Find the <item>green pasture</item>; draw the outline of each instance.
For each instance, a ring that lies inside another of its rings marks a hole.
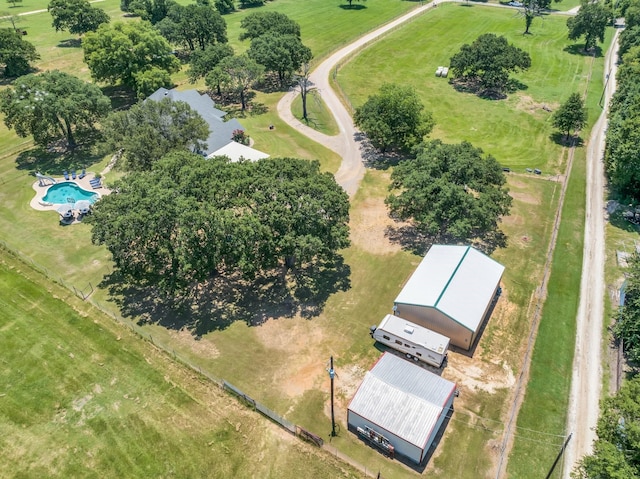
[[[558,162],[562,147],[549,138],[554,132],[550,122],[551,113],[544,110],[543,105],[555,109],[574,91],[584,91],[592,58],[564,51],[574,44],[567,40],[566,16],[549,16],[536,20],[531,35],[522,36],[522,18],[510,9],[497,9],[478,5],[442,4],[376,43],[339,69],[337,80],[354,107],[359,106],[385,82],[411,85],[417,90],[427,110],[432,111],[437,125],[431,136],[451,142],[468,141],[490,153],[502,164],[520,172],[527,168],[540,168],[545,173],[556,174],[564,170],[564,165]],[[472,43],[480,34],[489,32],[506,36],[510,42],[528,52],[533,60],[531,70],[514,76],[521,85],[517,92],[509,94],[506,100],[484,100],[473,94],[457,92],[446,78],[435,77],[435,71],[439,65],[448,65],[450,57],[458,51],[463,44]]]
[[[0,371],[0,446],[3,452],[0,475],[4,477],[136,477],[204,477],[208,478],[251,477],[279,478],[298,477],[302,469],[315,478],[361,477],[344,464],[290,437],[215,387],[110,319],[68,297],[68,292],[55,286],[41,287],[42,278],[3,251],[0,260],[0,304],[4,313],[0,322],[0,360],[3,365]],[[82,315],[73,308],[83,308]]]
[[[578,308],[584,238],[584,224],[586,173],[584,150],[580,150],[574,160],[571,176],[565,199],[561,226],[559,232],[548,287],[548,294],[544,307],[533,352],[529,379],[526,389],[526,395],[517,420],[516,438],[508,463],[510,474],[516,477],[539,477],[548,473],[566,435],[567,404],[571,384],[576,325],[575,320]],[[552,477],[561,477],[560,466]],[[533,434],[530,430],[540,431]]]
[[[90,301],[134,324],[143,316],[148,322],[140,328],[159,344],[241,388],[277,412],[329,440],[328,382],[324,368],[330,354],[336,358],[339,435],[331,443],[385,477],[415,477],[415,473],[367,448],[346,431],[346,406],[358,381],[380,354],[368,334],[368,326],[378,323],[421,258],[407,251],[374,252],[363,239],[344,251],[343,291],[327,282],[320,294],[328,293],[318,315],[307,318],[284,311],[276,289],[267,287],[256,296],[236,304],[228,297],[219,297],[220,303],[194,311],[149,308],[134,295],[97,286],[112,270],[107,250],[91,245],[88,225],[59,226],[56,212],[37,212],[28,206],[37,169],[56,176],[71,164],[86,164],[91,171],[101,171],[110,156],[100,149],[59,156],[35,148],[1,126],[0,135],[0,239],[45,270],[49,277],[86,292],[95,287]],[[507,181],[514,198],[512,213],[503,223],[509,246],[493,255],[506,266],[503,296],[481,339],[482,349],[472,358],[482,367],[504,367],[517,375],[530,320],[529,301],[539,283],[560,187],[552,175],[563,171],[567,161],[561,147],[550,141],[549,114],[540,108],[544,104],[555,107],[573,91],[585,91],[590,59],[562,51],[566,46],[566,17],[535,19],[531,36],[522,37],[524,20],[515,10],[443,4],[369,47],[339,70],[338,80],[354,105],[360,104],[385,80],[413,84],[437,120],[434,136],[450,141],[469,140],[514,170]],[[89,345],[94,325],[69,313],[59,314],[61,300],[52,314],[39,303],[28,311],[44,311],[37,318],[54,318],[35,324],[33,334],[13,322],[6,327],[16,344],[34,344],[34,350],[75,349],[79,379],[52,358],[51,377],[42,381],[43,406],[35,406],[44,423],[23,441],[41,449],[77,446],[92,417],[69,438],[48,434],[45,422],[56,374],[67,374],[73,385],[61,404],[74,404],[76,397],[85,398],[97,383],[106,392],[95,395],[76,416],[96,405],[106,410],[119,396],[140,397],[140,403],[157,407],[127,409],[127,415],[106,423],[105,444],[125,427],[132,429],[115,447],[112,458],[128,465],[127,440],[146,468],[147,456],[139,445],[150,440],[154,454],[176,445],[167,460],[181,469],[190,440],[198,441],[193,469],[209,472],[208,459],[229,466],[218,477],[248,477],[247,468],[257,465],[256,477],[289,477],[278,468],[288,466],[292,473],[306,470],[314,477],[338,477],[329,467],[321,472],[303,449],[308,466],[295,454],[274,452],[283,445],[268,433],[262,419],[240,427],[240,438],[235,435],[235,416],[217,428],[206,427],[218,406],[199,412],[205,400],[191,392],[192,382],[174,389],[178,420],[171,422],[163,411],[162,376],[172,363],[143,349],[153,371],[135,357],[142,345],[108,321],[99,320],[102,336]],[[501,419],[508,409],[509,385],[490,393],[462,383],[456,410],[426,474],[432,477],[482,478],[492,466],[488,447],[501,439]],[[465,43],[488,31],[500,33],[531,53],[534,67],[517,78],[527,87],[498,102],[456,92],[433,72]],[[312,1],[303,5],[289,0],[277,0],[262,8],[282,11],[301,24],[303,39],[318,59],[361,34],[417,5],[404,1],[369,0],[359,9],[340,9],[340,2]],[[336,171],[341,158],[290,129],[277,118],[276,106],[280,93],[258,94],[254,101],[264,106],[267,113],[240,118],[258,148],[272,155],[320,159],[325,171]],[[24,17],[29,36],[44,56],[39,68],[61,68],[89,79],[80,48],[57,46],[70,35],[53,31],[47,13]],[[352,225],[356,225],[386,194],[390,171],[370,169],[351,205]],[[563,420],[556,416],[544,423],[536,421],[549,410],[538,409],[517,426],[553,432]],[[31,286],[21,278],[5,280],[0,291],[27,289],[17,306],[6,299],[13,309],[29,302]],[[227,15],[230,41],[239,49],[239,22],[249,11]],[[115,356],[109,369],[92,370],[97,360],[82,350]],[[524,458],[519,463],[512,454],[514,477],[534,477]],[[594,71],[596,98],[601,93],[602,60],[598,58]],[[581,222],[578,187],[573,187],[569,205],[579,211],[572,216]],[[215,315],[226,306],[237,312],[227,324]],[[120,15],[117,1],[98,3],[115,17]],[[128,376],[108,390],[109,372]],[[12,449],[13,467],[26,467],[26,459]],[[131,475],[157,477],[162,471],[133,469]],[[524,174],[524,167],[539,167],[546,173],[541,177]],[[99,345],[112,343],[114,334],[123,336],[110,350],[100,353]],[[92,454],[104,446],[87,431]],[[69,466],[81,467],[87,459],[80,453]],[[545,334],[568,335],[570,325]],[[247,427],[259,439],[247,446]],[[119,471],[105,467],[103,476],[120,476]],[[536,443],[516,441],[515,451]],[[544,381],[533,381],[532,391],[542,390]],[[556,312],[570,314],[564,307],[559,297]],[[388,241],[383,236],[373,236],[368,243]],[[264,455],[278,464],[258,458],[260,444]],[[581,223],[568,226],[567,232],[581,230]],[[299,378],[300,387],[289,384],[291,376]],[[61,471],[60,477],[75,475],[73,471]],[[563,391],[564,384],[558,382],[553,391]],[[45,304],[50,298],[41,294],[38,300]],[[558,263],[557,272],[571,265]],[[27,312],[15,316],[29,321]],[[186,432],[174,431],[181,424]],[[121,383],[127,390],[115,391]],[[247,447],[247,457],[239,455]]]

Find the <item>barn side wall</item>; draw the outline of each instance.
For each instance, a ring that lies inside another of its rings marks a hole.
[[[451,394],[448,399],[446,404],[445,404],[436,424],[430,434],[424,447],[423,452],[424,450],[423,457],[428,452],[439,431],[451,408],[453,403],[454,396],[455,395]]]
[[[348,427],[355,432],[358,426],[359,427],[363,428],[367,426],[381,434],[388,439],[390,443],[394,446],[396,454],[399,454],[418,464],[419,464],[423,456],[423,449],[410,443],[403,439],[395,435],[391,432],[366,419],[350,410],[348,410]]]
[[[470,349],[473,342],[473,333],[439,311],[432,307],[411,305],[399,303],[395,303],[395,315],[449,337],[451,344],[467,350]]]

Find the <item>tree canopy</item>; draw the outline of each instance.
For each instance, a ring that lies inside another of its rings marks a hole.
[[[170,8],[177,3],[172,0],[121,0],[121,9],[124,11],[131,12],[140,16],[141,19],[148,21],[153,25],[157,24],[167,16]]]
[[[218,273],[238,271],[249,277],[280,266],[333,260],[339,250],[349,245],[348,215],[349,204],[347,195],[329,173],[320,173],[319,162],[287,158],[234,163],[223,157],[205,160],[200,156],[184,152],[175,152],[155,163],[151,171],[126,176],[114,184],[117,193],[103,197],[94,207],[92,237],[95,243],[105,245],[111,253],[117,268],[128,280],[140,284],[150,284],[169,292],[181,292]]]
[[[594,442],[593,453],[584,457],[572,476],[577,479],[640,479],[640,376],[635,376],[630,381],[625,381],[619,391],[613,396],[605,398],[601,403],[601,411],[596,430],[598,439]]]
[[[110,101],[97,86],[83,81],[64,72],[52,71],[37,75],[31,74],[22,77],[14,86],[0,92],[0,110],[5,116],[4,120],[6,127],[14,129],[19,136],[24,137],[32,135],[37,144],[44,146],[53,141],[65,138],[69,147],[73,149],[76,145],[76,133],[94,130],[95,124],[109,112],[111,107]]]
[[[209,126],[202,117],[187,104],[183,102],[174,102],[167,97],[160,101],[149,100],[136,104],[126,111],[119,111],[112,114],[105,120],[103,130],[108,145],[115,150],[123,150],[124,169],[131,171],[147,171],[152,169],[154,163],[173,150],[182,150],[199,151],[205,148],[205,141],[209,135]]]
[[[265,70],[277,74],[279,83],[281,87],[290,79],[295,71],[300,69],[303,64],[309,62],[312,57],[312,53],[310,49],[304,45],[297,36],[289,34],[281,34],[270,31],[260,36],[252,39],[248,52],[249,57],[265,67]]]
[[[622,340],[624,345],[624,352],[631,361],[636,362],[640,362],[640,255],[636,252],[628,261],[628,268],[624,291],[624,305],[618,308],[616,312],[616,322],[614,326],[614,331],[617,338]]]
[[[365,103],[354,112],[354,123],[367,135],[373,146],[384,152],[389,149],[396,148],[402,151],[408,151],[414,146],[422,142],[425,136],[429,134],[434,126],[434,122],[430,113],[425,111],[424,106],[415,90],[411,87],[387,83],[382,85],[378,93],[369,97]]]
[[[637,153],[637,146],[640,142],[640,46],[635,46],[628,49],[621,57],[621,63],[617,73],[618,86],[611,102],[607,132],[607,141],[605,151],[605,165],[610,184],[616,195],[622,198],[624,202],[634,202],[640,200],[640,157]],[[634,27],[628,31],[621,32],[621,39],[625,38],[627,34],[635,35],[638,27]]]
[[[585,37],[585,43],[584,50],[587,51],[596,46],[596,41],[604,42],[604,38],[606,26],[611,23],[612,15],[610,9],[599,2],[591,2],[587,0],[582,0],[580,8],[575,16],[571,17],[567,20],[568,36],[569,40],[575,40],[581,37]]]
[[[97,30],[100,25],[110,22],[110,18],[105,11],[90,4],[88,0],[51,0],[48,6],[48,10],[53,19],[52,26],[58,31],[63,30],[67,30],[72,34],[82,35],[88,32]]]
[[[566,102],[561,105],[559,109],[555,111],[552,117],[552,123],[554,127],[560,130],[565,134],[567,138],[570,136],[572,131],[580,130],[586,124],[587,118],[587,110],[581,97],[578,93],[574,93],[569,96]]]
[[[178,45],[183,45],[191,51],[198,49],[203,50],[209,45],[227,42],[226,23],[215,7],[207,4],[190,4],[186,6],[175,4],[170,7],[166,17],[155,25],[157,29],[171,42]]]
[[[552,0],[524,0],[520,3],[524,3],[522,7],[524,12],[525,24],[525,30],[524,34],[530,34],[530,28],[535,17],[542,15],[542,12],[546,10],[551,6]],[[554,3],[558,3],[562,0],[553,0]]]
[[[8,77],[16,77],[27,73],[31,70],[30,62],[39,59],[40,55],[37,53],[36,48],[13,29],[9,28],[2,28],[0,31],[0,66],[3,67],[3,76]]]
[[[227,43],[217,43],[208,45],[204,50],[197,50],[192,53],[189,60],[189,65],[188,74],[190,82],[194,83],[200,78],[204,77],[218,65],[223,58],[233,56],[234,54],[233,48]]]
[[[445,144],[438,140],[418,146],[416,158],[403,161],[395,167],[391,177],[390,194],[386,200],[392,215],[404,221],[412,220],[418,230],[435,239],[468,242],[474,240],[483,241],[495,234],[501,217],[509,214],[512,199],[504,185],[506,181],[500,165],[491,155],[483,155],[483,151],[467,142],[456,144]]]
[[[509,73],[526,70],[531,66],[531,59],[528,53],[508,43],[505,37],[489,33],[481,35],[471,44],[465,44],[450,60],[450,65],[453,75],[456,80],[477,85],[486,91],[504,93],[509,81]]]
[[[247,94],[253,84],[263,77],[264,73],[264,67],[251,59],[246,53],[241,55],[225,57],[219,63],[206,77],[205,81],[208,87],[212,89],[224,90],[226,93],[237,96],[241,103],[241,107],[243,111],[247,108],[248,99]]]
[[[261,36],[268,32],[276,33],[284,35],[293,35],[300,38],[300,28],[299,24],[292,20],[284,14],[273,11],[260,11],[248,15],[241,21],[240,25],[244,30],[240,35],[240,40],[253,39]]]
[[[103,24],[94,32],[87,33],[83,41],[84,57],[94,80],[107,82],[111,84],[119,83],[137,90],[137,75],[148,70],[155,68],[171,73],[178,71],[180,67],[180,61],[173,55],[171,45],[147,22],[115,22],[111,24]]]

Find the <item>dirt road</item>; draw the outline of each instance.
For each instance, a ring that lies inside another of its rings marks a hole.
[[[603,157],[608,104],[616,86],[615,81],[618,44],[617,33],[605,60],[606,84],[602,102],[603,108],[602,113],[592,131],[587,150],[587,193],[583,261],[573,369],[567,428],[573,435],[565,454],[563,477],[569,479],[571,471],[581,457],[591,452],[593,442],[596,437],[595,430],[599,413],[599,402],[601,390],[602,374],[601,362],[603,317],[604,311],[604,275],[605,253],[604,223],[605,219],[604,196],[604,172]]]
[[[431,8],[433,4],[426,4],[365,35],[332,55],[318,66],[310,75],[310,80],[312,84],[320,93],[328,109],[332,112],[339,129],[339,135],[329,136],[319,132],[307,126],[294,117],[291,111],[291,105],[299,91],[292,89],[278,102],[278,112],[280,117],[291,126],[315,141],[331,149],[342,157],[342,163],[335,176],[337,181],[351,197],[357,190],[360,182],[364,175],[365,170],[362,160],[361,145],[350,113],[335,92],[329,85],[330,75],[334,73],[339,63],[367,44],[401,24]]]
[[[587,205],[580,302],[577,320],[577,332],[568,420],[568,431],[574,433],[565,453],[563,476],[568,479],[575,463],[585,454],[589,453],[595,436],[594,430],[598,417],[602,373],[600,356],[602,336],[604,281],[604,174],[602,161],[606,123],[606,113],[610,97],[615,90],[615,81],[617,50],[617,36],[606,58],[608,80],[603,97],[604,104],[603,113],[594,127],[587,151],[588,170]],[[361,145],[350,114],[329,84],[330,75],[334,73],[340,62],[364,46],[395,27],[434,6],[427,4],[408,13],[359,39],[335,53],[316,68],[310,77],[311,84],[318,89],[329,110],[333,113],[339,128],[339,135],[328,136],[306,126],[292,115],[291,105],[298,92],[294,90],[289,91],[278,104],[278,113],[285,122],[305,135],[331,149],[342,157],[342,163],[336,175],[337,182],[352,196],[357,190],[365,171],[362,161]],[[572,12],[562,12],[567,15],[576,14]]]

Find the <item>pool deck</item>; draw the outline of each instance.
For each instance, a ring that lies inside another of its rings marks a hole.
[[[30,202],[30,205],[33,209],[41,211],[52,211],[57,212],[56,210],[60,204],[53,204],[44,202],[43,199],[46,194],[48,189],[52,184],[49,180],[42,180],[42,187],[40,180],[36,180],[32,186],[36,194]],[[62,177],[54,177],[57,184],[66,182],[73,183],[86,190],[97,193],[101,196],[107,195],[112,192],[103,185],[102,187],[95,189],[91,186],[90,181],[95,178],[95,173],[89,171],[83,179],[72,179],[66,180]],[[73,221],[61,220],[66,223],[78,222],[82,215],[75,213]]]

